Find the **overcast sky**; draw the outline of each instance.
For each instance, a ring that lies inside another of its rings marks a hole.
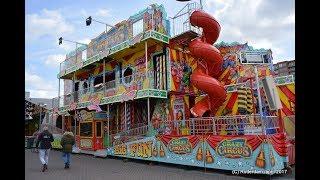
[[[113,24],[125,19],[143,9],[152,3],[163,4],[167,12],[168,16],[173,16],[187,3],[170,0],[76,0],[28,0],[26,3],[26,29],[25,33],[26,37],[25,50],[26,50],[25,67],[25,81],[26,85],[25,89],[30,92],[32,97],[52,98],[58,96],[58,82],[57,75],[59,68],[59,64],[64,58],[66,53],[74,49],[75,45],[67,42],[62,45],[58,46],[58,38],[62,36],[67,39],[74,40],[84,43],[89,43],[90,40],[100,34],[105,28],[104,26],[93,22],[91,26],[85,27],[85,18],[91,16],[97,19]],[[274,62],[295,59],[295,5],[293,0],[203,0],[204,10],[213,15],[219,22],[222,28],[218,41],[232,42],[236,41],[242,43],[246,42],[256,48],[270,48],[273,52]]]

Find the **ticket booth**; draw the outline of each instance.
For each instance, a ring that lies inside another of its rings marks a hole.
[[[104,147],[104,131],[103,127],[104,123],[107,119],[107,115],[105,113],[89,112],[84,112],[84,109],[81,113],[82,121],[79,122],[78,133],[79,131],[79,148],[85,150],[91,150],[95,151],[96,150],[103,149]]]

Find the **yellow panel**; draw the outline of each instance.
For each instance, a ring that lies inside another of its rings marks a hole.
[[[226,99],[227,100],[223,103],[222,107],[221,105],[215,115],[217,116],[221,116],[223,111],[225,108],[231,97],[232,93],[228,93]]]
[[[218,79],[220,82],[228,72],[230,69],[230,67],[228,67],[228,68],[224,70],[224,71],[220,76]]]
[[[177,60],[176,54],[176,50],[172,49],[169,50],[172,52],[172,60],[175,61]]]
[[[189,96],[185,95],[184,98],[185,103],[187,108],[189,108]]]
[[[291,136],[295,136],[295,124],[287,118],[285,118],[283,119],[284,123],[284,127],[286,131],[289,135],[289,136],[293,137]]]
[[[281,101],[283,102],[286,107],[290,109],[289,99],[287,97],[280,89],[281,88],[277,87],[279,96]]]
[[[171,91],[176,91],[176,90],[173,79],[171,76],[170,81],[171,79],[171,86],[170,84],[171,88]]]
[[[294,94],[295,94],[295,84],[290,84],[286,85],[289,90]]]
[[[238,99],[237,97],[237,100],[236,100],[232,109],[232,115],[236,115],[238,111],[238,101],[237,103]]]

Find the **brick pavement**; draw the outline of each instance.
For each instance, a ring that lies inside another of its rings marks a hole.
[[[25,180],[107,180],[169,180],[173,179],[182,180],[203,180],[212,179],[220,180],[263,179],[270,179],[270,177],[262,176],[264,177],[256,177],[252,178],[247,177],[230,175],[231,171],[223,172],[214,170],[210,170],[205,173],[203,169],[190,167],[177,167],[177,165],[170,165],[159,163],[153,165],[149,165],[148,162],[130,160],[125,162],[117,158],[97,158],[91,155],[73,154],[71,160],[71,168],[67,170],[64,169],[64,165],[61,156],[61,152],[53,150],[50,153],[48,168],[48,171],[44,172],[40,172],[41,166],[37,153],[31,153],[30,149],[25,149]],[[271,179],[294,179],[294,177],[286,176],[276,176]]]

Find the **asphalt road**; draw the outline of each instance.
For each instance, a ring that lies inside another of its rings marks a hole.
[[[220,180],[263,179],[275,179],[290,180],[294,179],[294,173],[279,176],[240,176],[232,175],[230,171],[205,170],[201,168],[197,168],[159,163],[150,164],[150,162],[133,160],[123,161],[123,159],[117,158],[99,158],[89,155],[77,154],[73,154],[71,160],[71,168],[66,170],[64,169],[64,165],[61,156],[61,152],[53,150],[51,150],[49,159],[48,170],[45,172],[41,172],[41,164],[37,153],[32,153],[30,149],[25,149],[25,179],[28,180],[100,180],[111,180],[169,180],[173,179],[182,180]]]

